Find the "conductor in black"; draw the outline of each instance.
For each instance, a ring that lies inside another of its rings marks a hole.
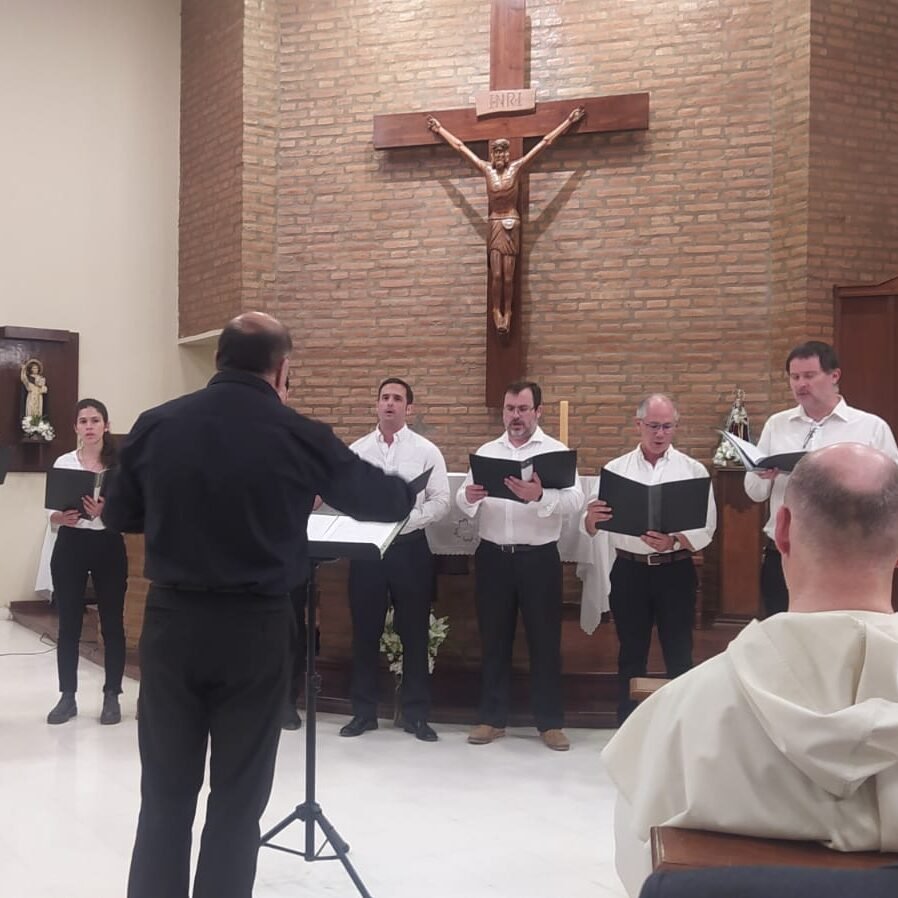
[[[407,516],[416,499],[406,482],[359,459],[324,424],[305,418],[285,405],[291,339],[286,327],[269,315],[248,311],[229,322],[220,336],[216,359],[217,372],[206,388],[142,413],[121,449],[119,471],[109,489],[103,520],[113,530],[145,533],[145,576],[151,581],[140,645],[141,682],[138,703],[138,734],[141,763],[141,806],[127,892],[129,898],[188,898],[191,831],[210,741],[210,790],[192,898],[251,898],[260,839],[259,820],[269,798],[289,672],[288,648],[292,617],[288,593],[305,579],[308,569],[307,523],[316,493],[333,506],[361,520],[397,521]]]

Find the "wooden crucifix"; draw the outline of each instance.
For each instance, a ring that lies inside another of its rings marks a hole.
[[[524,376],[520,315],[521,293],[520,232],[529,204],[527,164],[562,133],[593,133],[648,129],[649,95],[644,93],[534,103],[525,83],[527,25],[525,0],[491,0],[490,57],[490,94],[475,108],[382,115],[374,117],[374,147],[380,149],[433,145],[444,140],[481,170],[486,179],[490,213],[488,248],[486,405],[500,407],[507,384]],[[490,162],[482,161],[463,144],[474,141],[491,141]],[[541,143],[524,156],[524,138],[543,137]],[[514,212],[504,209],[511,192]]]

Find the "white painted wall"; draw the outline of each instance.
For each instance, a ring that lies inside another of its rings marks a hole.
[[[77,331],[80,335],[79,394],[95,396],[108,404],[113,431],[125,433],[141,410],[198,385],[204,360],[177,347],[180,37],[180,0],[0,0],[0,108],[3,112],[0,146],[0,255],[0,324]],[[42,507],[44,475],[10,474],[0,490],[0,605],[31,597],[46,518]]]

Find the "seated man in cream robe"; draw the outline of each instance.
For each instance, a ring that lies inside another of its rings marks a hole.
[[[619,791],[615,815],[616,865],[629,894],[635,896],[650,870],[649,829],[660,824],[765,837],[816,840],[840,851],[898,850],[898,617],[892,613],[891,587],[898,554],[898,464],[874,448],[845,442],[806,455],[793,472],[776,523],[776,538],[790,595],[789,612],[747,626],[725,651],[662,688],[635,711],[603,751],[603,760]]]

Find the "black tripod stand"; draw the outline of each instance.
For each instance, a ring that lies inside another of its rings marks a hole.
[[[306,616],[307,621],[306,674],[306,777],[305,800],[290,814],[262,836],[261,845],[303,857],[308,862],[326,860],[339,860],[363,898],[372,898],[347,856],[349,847],[325,816],[315,797],[316,747],[316,707],[321,678],[315,667],[315,628],[316,572],[320,560],[312,560],[307,587]],[[270,841],[293,822],[298,820],[304,822],[304,850],[298,850],[274,844]],[[316,851],[315,845],[315,827],[317,823],[325,839]],[[329,843],[335,853],[326,855],[321,854]]]

